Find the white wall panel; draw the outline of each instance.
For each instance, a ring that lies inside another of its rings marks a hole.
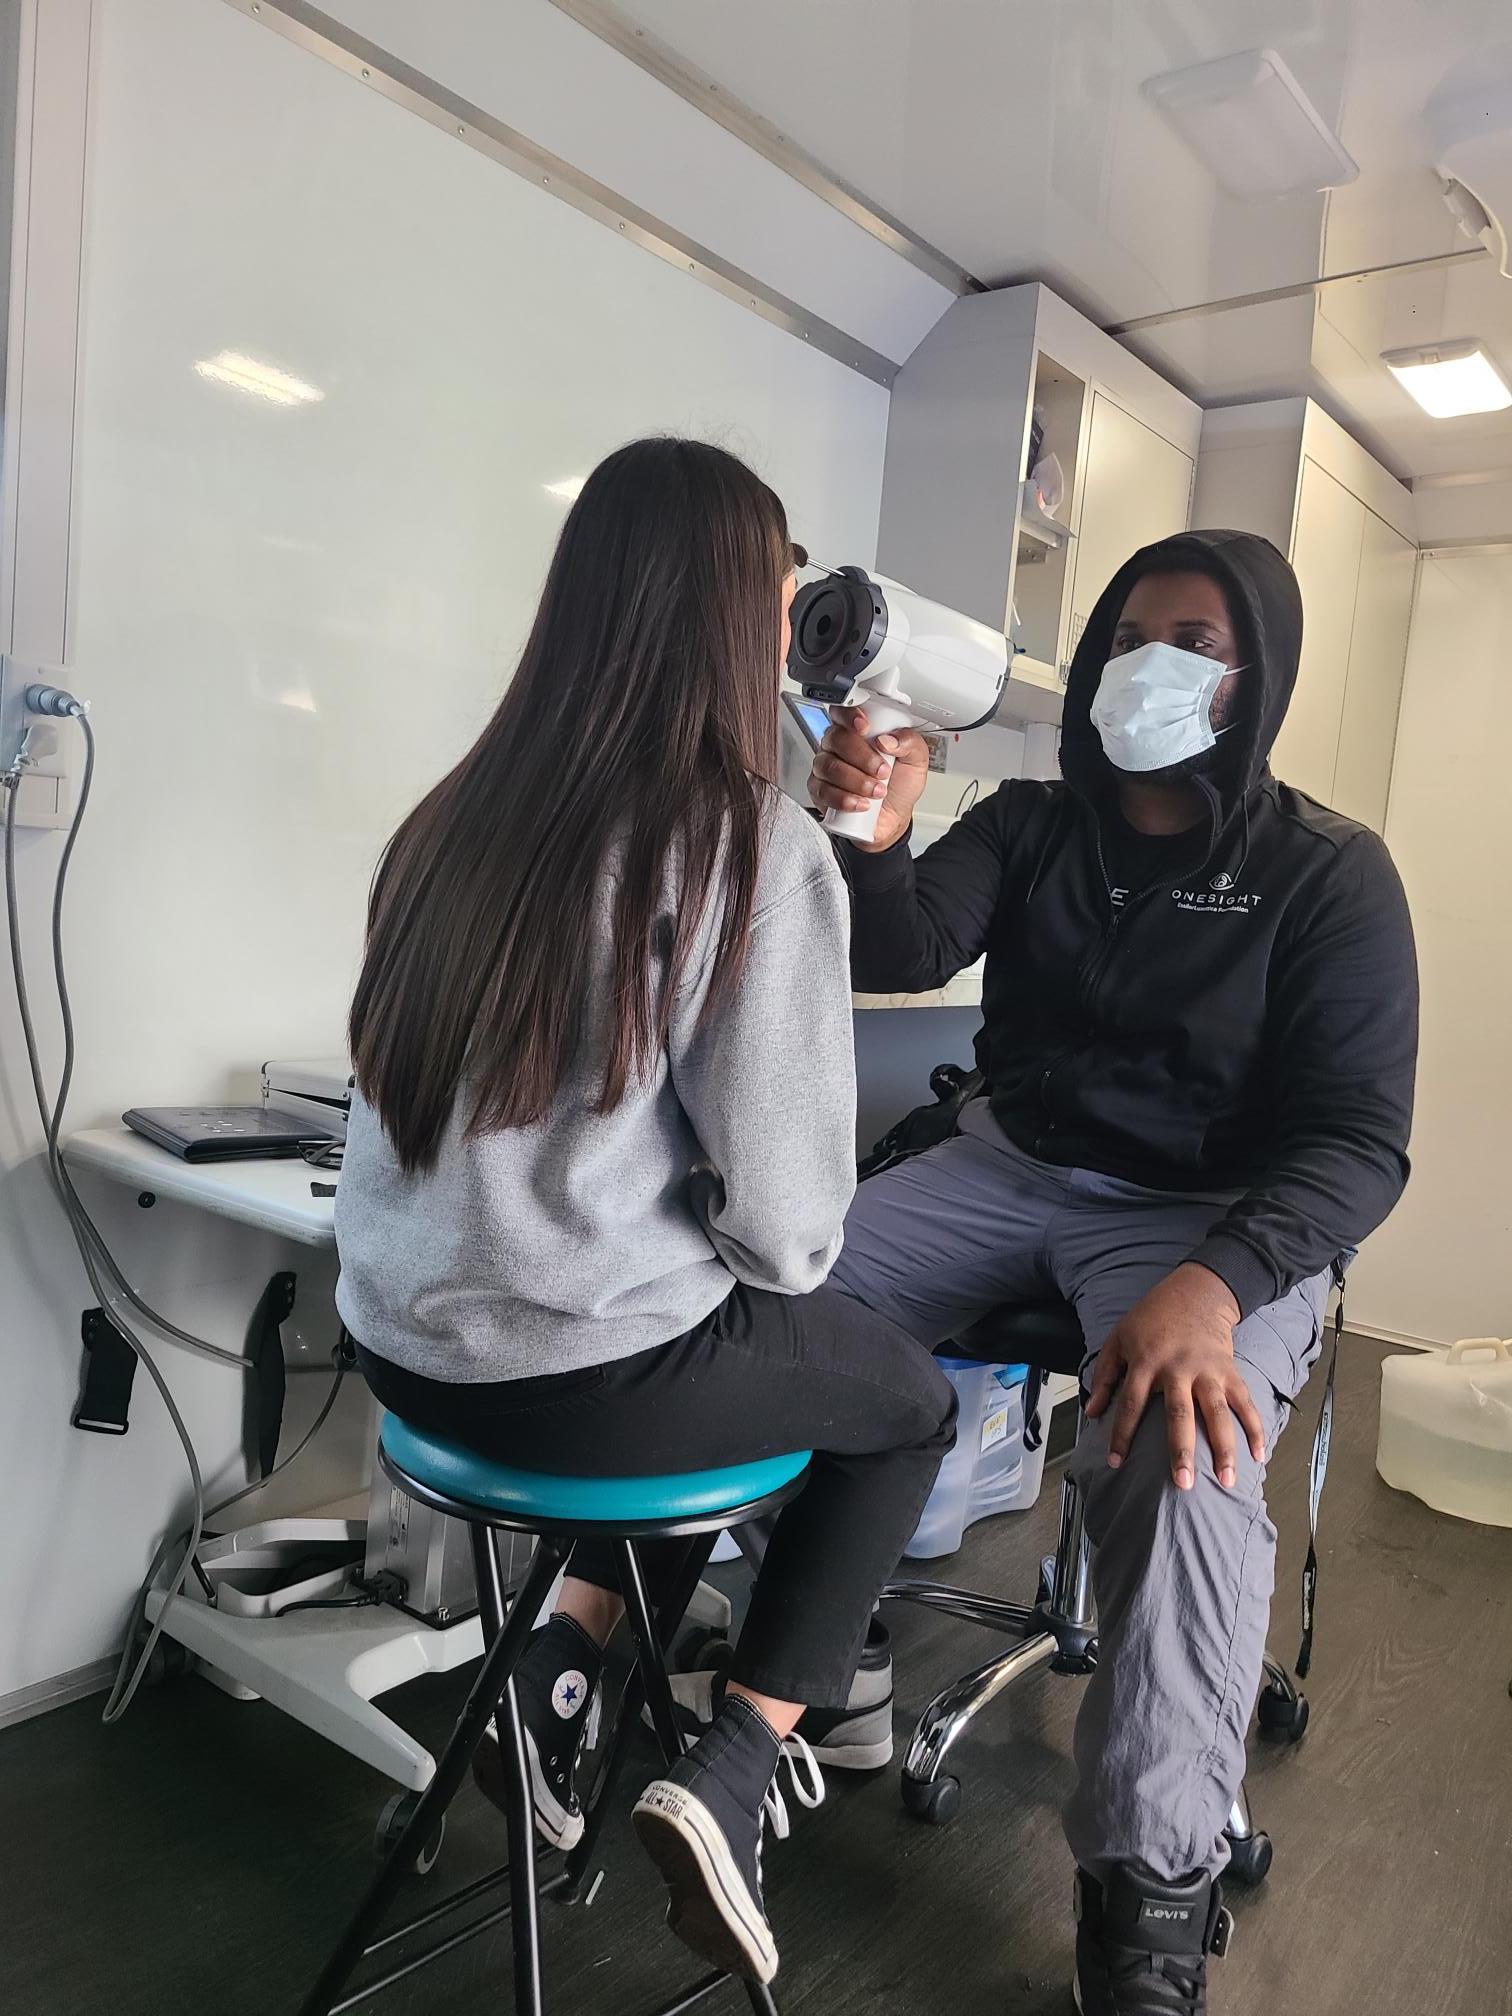
[[[1506,755],[1512,724],[1507,668],[1512,661],[1512,554],[1427,554],[1421,563],[1386,835],[1411,902],[1422,973],[1423,1023],[1411,1184],[1396,1213],[1364,1249],[1349,1290],[1352,1318],[1385,1332],[1443,1343],[1464,1336],[1512,1333],[1512,1187],[1507,1176],[1512,1127],[1512,1078],[1507,1049],[1508,1002],[1512,997],[1512,928],[1504,891],[1512,884],[1512,829],[1504,815]]]
[[[227,8],[207,0],[96,0],[72,543],[70,684],[91,699],[101,750],[97,794],[77,856],[69,932],[81,1050],[72,1124],[107,1121],[129,1106],[246,1094],[264,1057],[329,1052],[340,1040],[373,861],[400,815],[472,739],[508,679],[565,506],[547,490],[637,432],[681,429],[720,440],[751,459],[787,500],[796,534],[825,555],[869,564],[874,553],[887,399],[881,390]],[[49,1536],[46,1561],[19,1544],[0,1556],[0,1696],[100,1658],[117,1640],[127,1599],[164,1523],[183,1502],[183,1473],[153,1394],[139,1379],[129,1436],[109,1443],[70,1430],[85,1287],[41,1178],[9,998],[0,1000],[0,1255],[8,1396],[0,1415],[0,1468],[9,1530]],[[244,1333],[256,1279],[280,1261],[267,1242],[232,1257],[218,1240],[153,1261],[154,1281],[229,1344]],[[189,1364],[165,1346],[211,1473],[223,1475],[240,1438],[236,1375]],[[194,365],[227,349],[249,354],[320,389],[318,402],[280,407],[197,375]],[[38,963],[58,836],[22,836],[30,945]],[[128,1199],[114,1220],[129,1260],[143,1222]]]

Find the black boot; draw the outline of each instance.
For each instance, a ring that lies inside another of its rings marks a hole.
[[[1076,1886],[1077,1948],[1075,1999],[1084,2016],[1207,2016],[1207,1956],[1223,1956],[1233,1927],[1230,1915],[1222,1906],[1221,1884],[1203,1874],[1176,1884],[1161,1883],[1121,1867],[1105,1886],[1079,1871]]]
[[[779,1763],[788,1761],[797,1798],[812,1807],[823,1799],[823,1782],[808,1746],[795,1737],[783,1745],[759,1711],[743,1697],[729,1697],[698,1744],[645,1790],[632,1813],[637,1832],[668,1884],[668,1926],[691,1950],[725,1971],[766,1983],[777,1973],[778,1958],[761,1891],[764,1823],[769,1816],[779,1839],[789,1832],[786,1805],[774,1782]],[[808,1785],[797,1775],[800,1762],[807,1768]]]
[[[554,1847],[569,1850],[580,1840],[585,1823],[573,1780],[577,1759],[595,1717],[603,1655],[590,1637],[571,1619],[556,1614],[531,1639],[515,1671],[515,1687],[520,1706],[537,1831]],[[473,1777],[485,1795],[502,1810],[505,1804],[503,1768],[492,1723],[473,1758]]]

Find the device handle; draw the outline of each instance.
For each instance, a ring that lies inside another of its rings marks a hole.
[[[1496,1338],[1461,1339],[1450,1346],[1446,1358],[1446,1364],[1459,1364],[1472,1353],[1490,1353],[1495,1359],[1504,1361],[1512,1358],[1512,1353],[1507,1342]]]
[[[881,736],[895,733],[916,724],[916,716],[881,694],[866,698],[847,711],[865,711],[871,732],[867,740],[873,747]],[[825,830],[836,836],[862,842],[874,840],[879,814],[884,801],[879,798],[861,812],[826,811],[822,822]]]

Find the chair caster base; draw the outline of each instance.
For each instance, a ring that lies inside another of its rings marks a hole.
[[[375,1855],[381,1860],[386,1857],[399,1838],[419,1802],[421,1794],[414,1792],[400,1792],[394,1794],[383,1807],[376,1824],[373,1845]],[[409,1872],[423,1877],[432,1873],[440,1854],[445,1834],[445,1818],[444,1814],[434,1835],[413,1859]]]
[[[1310,1713],[1309,1703],[1304,1696],[1295,1695],[1272,1682],[1263,1689],[1258,1700],[1257,1717],[1260,1734],[1268,1741],[1279,1744],[1293,1744],[1301,1740],[1307,1729]]]
[[[1098,1641],[1095,1635],[1088,1638],[1079,1650],[1073,1647],[1057,1652],[1050,1661],[1050,1670],[1058,1675],[1076,1677],[1087,1677],[1096,1669],[1098,1654]]]
[[[919,1820],[937,1827],[947,1826],[956,1818],[961,1808],[961,1783],[954,1775],[928,1780],[913,1779],[905,1775],[901,1781],[902,1800],[906,1811]]]
[[[1270,1837],[1265,1832],[1257,1832],[1243,1838],[1230,1840],[1231,1857],[1225,1879],[1230,1879],[1245,1888],[1256,1888],[1263,1883],[1271,1868],[1274,1850]]]
[[[1050,1670],[1064,1676],[1085,1677],[1096,1669],[1098,1654],[1097,1626],[1070,1621],[1042,1603],[1035,1612],[1037,1631],[1054,1639],[1055,1649],[1050,1659]]]
[[[695,1626],[683,1634],[675,1643],[668,1660],[669,1672],[688,1673],[705,1670],[727,1670],[734,1661],[734,1646],[726,1631],[716,1628],[703,1628]]]

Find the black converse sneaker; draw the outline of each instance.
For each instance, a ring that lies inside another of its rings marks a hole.
[[[1222,1956],[1229,1944],[1233,1920],[1222,1904],[1221,1884],[1205,1875],[1167,1885],[1120,1868],[1105,1887],[1082,1871],[1076,1883],[1077,1967],[1074,1988],[1076,2007],[1085,2016],[1207,2016],[1207,1956]]]
[[[790,1831],[786,1806],[775,1780],[780,1763],[788,1762],[794,1794],[802,1805],[816,1807],[824,1796],[823,1779],[806,1743],[795,1737],[782,1744],[755,1706],[739,1696],[728,1698],[700,1743],[644,1791],[633,1812],[634,1827],[669,1886],[668,1926],[691,1950],[723,1970],[767,1984],[775,1975],[779,1961],[762,1895],[762,1844],[767,1818],[779,1840]]]
[[[537,1831],[553,1846],[569,1851],[583,1835],[584,1819],[574,1786],[574,1766],[585,1741],[592,1743],[597,1722],[602,1652],[575,1621],[559,1614],[534,1633],[515,1671],[515,1685],[521,1711]],[[473,1760],[473,1775],[480,1789],[498,1807],[505,1806],[504,1776],[495,1726],[491,1722]]]
[[[893,1757],[893,1668],[889,1632],[874,1619],[845,1706],[840,1709],[807,1709],[795,1731],[822,1767],[868,1772],[886,1767]],[[724,1699],[726,1675],[717,1669],[670,1675],[671,1691],[684,1734],[695,1741],[710,1727]],[[652,1727],[649,1709],[642,1717]]]

